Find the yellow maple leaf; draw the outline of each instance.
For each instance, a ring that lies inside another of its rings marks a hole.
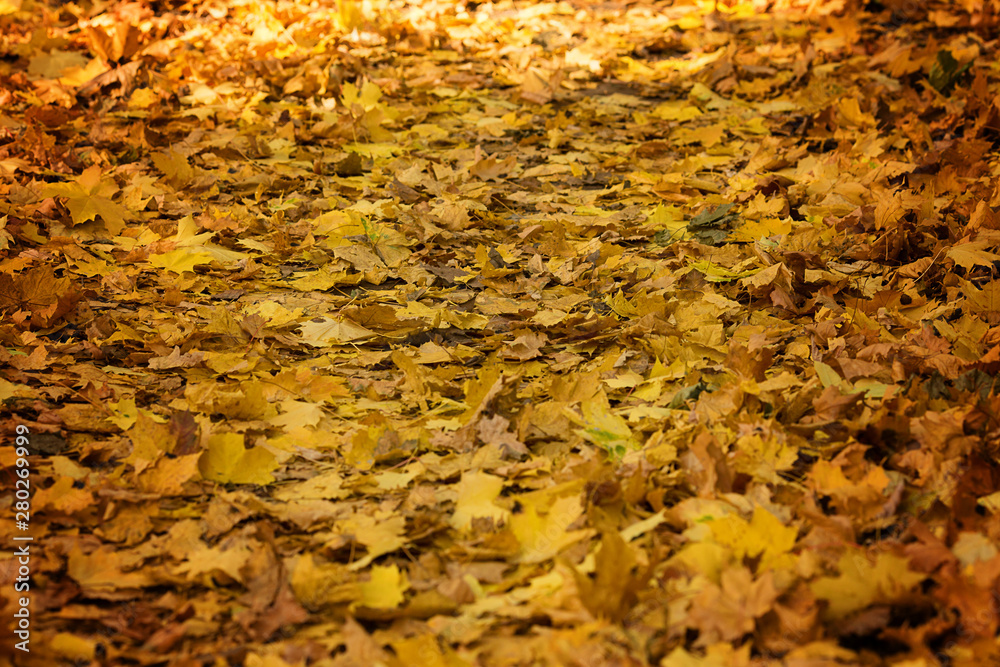
[[[594,577],[588,577],[581,569],[574,569],[573,573],[583,604],[597,617],[620,621],[636,602],[638,592],[646,583],[651,573],[650,568],[639,568],[635,552],[617,531],[607,531],[602,535],[601,546],[594,559]]]
[[[404,665],[419,665],[423,667],[472,667],[472,663],[460,657],[445,644],[443,650],[439,642],[439,637],[434,633],[424,633],[416,636],[396,639],[391,641],[391,645],[400,663]]]
[[[394,565],[372,567],[370,581],[360,584],[361,598],[358,604],[375,609],[392,609],[397,607],[405,600],[405,592],[411,587],[405,574]]]
[[[79,637],[70,633],[63,632],[56,635],[48,643],[51,650],[61,657],[71,662],[75,662],[79,661],[90,662],[94,660],[97,641],[87,638]]]
[[[730,643],[716,643],[708,646],[703,657],[690,653],[681,647],[677,647],[660,662],[660,667],[748,667],[750,663],[750,657],[751,643],[747,642],[741,648],[734,648]]]
[[[575,496],[564,496],[556,499],[546,513],[542,513],[536,504],[526,500],[521,503],[522,511],[511,515],[509,519],[509,526],[521,547],[515,561],[520,563],[539,563],[554,557],[565,548],[581,539],[593,534],[593,530],[580,530],[568,531],[567,528],[584,512],[579,498]]]
[[[75,480],[68,476],[60,476],[52,486],[36,491],[34,497],[34,507],[39,510],[52,510],[72,515],[93,506],[94,500],[93,494],[85,489],[78,489],[74,487]]]
[[[134,398],[121,396],[116,404],[110,406],[112,413],[107,419],[124,431],[130,429],[136,421],[138,414]]]
[[[1000,260],[1000,255],[986,249],[993,247],[988,241],[973,241],[955,245],[948,249],[946,256],[950,258],[958,265],[967,270],[971,270],[976,266],[981,266],[990,267],[998,260]]]
[[[252,554],[250,546],[245,542],[241,542],[231,545],[221,545],[212,547],[202,546],[188,554],[186,560],[174,570],[174,574],[183,575],[189,581],[203,580],[207,583],[210,578],[218,578],[220,574],[233,580],[241,583],[245,580],[242,571]],[[226,583],[226,579],[219,579],[220,583]]]
[[[614,313],[620,317],[627,319],[632,318],[638,315],[638,311],[634,303],[630,302],[620,289],[613,294],[605,296],[604,303],[609,306]]]
[[[114,202],[110,197],[120,190],[111,178],[103,178],[100,166],[95,165],[88,168],[73,182],[46,185],[41,191],[42,197],[65,197],[65,204],[71,215],[73,226],[94,220],[100,215],[110,235],[117,236],[125,226],[125,218],[132,217],[128,209]]]
[[[794,565],[794,559],[789,553],[795,544],[797,533],[796,528],[784,526],[779,519],[762,507],[757,506],[749,524],[736,514],[730,514],[709,523],[716,542],[730,547],[738,558],[761,558],[757,567],[758,572],[774,569],[789,568]]]
[[[291,577],[291,585],[297,599],[308,608],[315,610],[328,605],[334,605],[354,601],[361,597],[360,585],[354,581],[354,577],[343,564],[318,562],[312,554],[306,552],[297,559]]]
[[[223,433],[210,436],[208,448],[201,457],[199,464],[200,471],[205,479],[223,483],[254,484],[265,485],[275,481],[271,473],[278,467],[278,463],[272,453],[260,447],[244,448],[244,435],[236,433]]]
[[[87,59],[83,54],[76,51],[66,51],[59,49],[43,51],[30,58],[28,68],[29,74],[47,79],[57,79],[78,69],[84,68],[87,63]]]
[[[458,496],[455,510],[448,524],[457,529],[464,530],[470,527],[473,519],[479,517],[490,517],[496,522],[504,521],[509,515],[508,511],[495,505],[494,502],[502,490],[504,482],[503,478],[479,471],[465,472],[457,486]]]
[[[285,326],[297,321],[301,318],[303,312],[303,308],[294,308],[290,310],[283,305],[274,301],[262,301],[258,303],[249,304],[242,309],[248,315],[256,314],[261,316],[267,323],[267,327],[277,328]]]
[[[88,594],[106,594],[117,590],[150,586],[154,584],[155,580],[148,570],[123,571],[136,568],[135,557],[121,552],[109,546],[104,546],[88,554],[84,553],[78,545],[74,545],[69,551],[67,563],[67,574]]]
[[[134,483],[137,490],[166,496],[183,494],[185,482],[197,477],[200,454],[192,454],[174,458],[162,457],[158,459],[150,466],[136,474]]]
[[[296,501],[310,499],[340,499],[349,495],[350,491],[343,488],[343,479],[337,471],[328,471],[319,474],[307,480],[283,486],[275,492],[274,499],[285,501]]]
[[[671,566],[679,566],[688,572],[699,573],[714,583],[718,583],[723,570],[730,566],[732,559],[732,551],[721,545],[710,541],[688,543],[667,562]]]
[[[924,579],[927,575],[909,570],[907,559],[888,553],[878,553],[874,563],[861,551],[854,551],[843,554],[839,562],[839,575],[831,577],[822,577],[812,582],[811,588],[816,597],[830,602],[824,614],[829,619],[838,619],[867,607],[873,603],[891,601],[906,593]]]
[[[169,240],[173,242],[174,249],[150,256],[149,261],[151,265],[178,273],[193,271],[195,266],[216,261],[224,265],[232,264],[246,258],[247,254],[218,246],[206,242],[213,236],[213,232],[196,234],[197,226],[191,216],[187,216],[178,222],[178,232]]]
[[[367,552],[366,556],[356,561],[349,566],[349,570],[360,570],[365,568],[375,559],[383,555],[398,550],[408,542],[405,536],[406,528],[406,522],[404,517],[397,515],[389,515],[385,513],[378,513],[374,516],[359,513],[337,525],[342,534],[348,536],[366,548]]]
[[[782,483],[779,473],[791,469],[799,457],[799,450],[789,442],[771,434],[766,437],[755,434],[740,437],[737,441],[733,463],[733,468],[739,472],[750,474],[763,481],[774,484]]]
[[[337,319],[326,317],[319,317],[300,325],[302,343],[315,347],[326,347],[364,340],[375,337],[375,333],[347,319]]]
[[[378,86],[370,81],[365,81],[360,90],[354,83],[345,83],[342,88],[342,99],[345,106],[350,107],[357,104],[363,107],[366,111],[371,110],[377,107],[382,96],[382,92]]]
[[[607,398],[602,392],[594,398],[581,402],[581,416],[567,409],[565,416],[582,428],[576,431],[584,439],[604,449],[613,456],[620,457],[629,451],[638,449],[642,444],[633,436],[632,431],[625,419],[611,411]]]
[[[277,427],[288,428],[296,426],[305,426],[309,427],[316,426],[323,417],[322,405],[309,401],[300,401],[290,399],[280,402],[281,414],[270,418],[269,422]]]
[[[195,171],[189,164],[185,156],[173,150],[155,153],[151,156],[154,164],[164,175],[167,182],[176,189],[181,189],[193,179],[195,175]]]

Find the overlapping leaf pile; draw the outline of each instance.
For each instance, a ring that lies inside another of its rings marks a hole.
[[[973,3],[779,6],[617,3],[266,3],[250,0],[163,6],[0,0],[0,389],[6,433],[20,423],[32,429],[32,653],[0,656],[21,665],[585,665],[983,665],[998,662],[1000,279],[998,75],[990,14]],[[15,564],[3,561],[3,618],[13,617]],[[4,491],[3,535],[13,534],[12,492]]]

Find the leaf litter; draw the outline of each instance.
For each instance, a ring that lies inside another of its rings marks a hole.
[[[32,430],[32,652],[4,647],[2,665],[369,665],[984,665],[998,661],[1000,296],[997,144],[996,3],[611,3],[287,2],[64,4],[0,1],[0,398],[8,440],[19,423]],[[13,619],[15,559],[6,551],[1,601]],[[3,534],[14,534],[13,490],[4,492]]]

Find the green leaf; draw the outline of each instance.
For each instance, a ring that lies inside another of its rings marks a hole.
[[[717,206],[713,211],[706,210],[691,218],[687,225],[688,233],[695,239],[701,242],[713,245],[718,245],[724,242],[729,235],[729,230],[738,219],[738,215],[729,213],[733,206],[732,202]]]
[[[934,88],[939,92],[943,94],[952,87],[971,66],[971,61],[960,67],[958,62],[948,50],[943,49],[938,52],[936,60],[931,69],[929,76],[929,81]]]

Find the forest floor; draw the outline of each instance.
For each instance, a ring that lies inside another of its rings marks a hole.
[[[892,665],[915,667],[1000,665],[1000,278],[1000,78],[994,20],[973,2],[777,5],[623,2],[532,3],[196,1],[181,5],[0,0],[0,457],[2,665],[329,667]]]

